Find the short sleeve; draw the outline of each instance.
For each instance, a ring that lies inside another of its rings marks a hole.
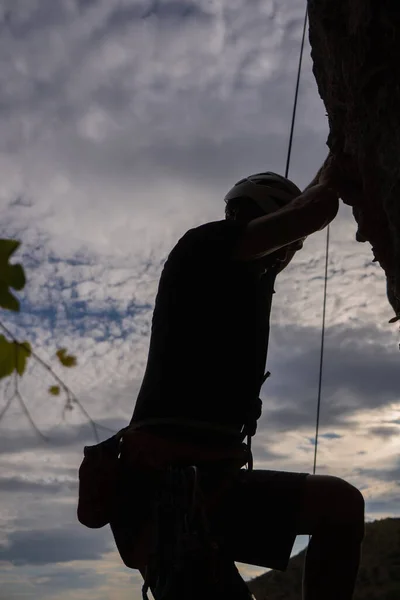
[[[190,263],[194,269],[204,267],[208,269],[232,262],[232,255],[247,224],[230,220],[221,220],[223,221],[210,222],[190,230],[182,237],[174,248],[169,257],[169,261],[173,262],[177,261],[186,265]]]

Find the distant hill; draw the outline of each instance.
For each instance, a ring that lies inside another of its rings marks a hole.
[[[366,534],[363,545],[362,558],[355,594],[353,600],[400,600],[400,519],[390,518],[366,524]],[[301,600],[301,585],[305,551],[303,551],[291,559],[286,572],[270,571],[248,582],[249,588],[257,600]]]

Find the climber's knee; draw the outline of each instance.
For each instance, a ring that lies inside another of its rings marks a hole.
[[[300,514],[299,527],[302,533],[314,535],[322,532],[356,537],[361,541],[364,535],[364,498],[359,490],[344,480],[337,477],[330,476],[308,475],[306,482],[303,507]]]

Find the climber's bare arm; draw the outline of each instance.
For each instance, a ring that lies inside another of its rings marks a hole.
[[[311,188],[318,184],[325,184],[330,187],[334,188],[336,186],[334,184],[337,178],[336,167],[335,163],[334,158],[330,152],[324,162],[320,168],[311,182],[304,188],[303,193],[307,191]]]
[[[288,205],[273,213],[253,220],[247,226],[235,251],[234,258],[238,260],[253,260],[267,255],[324,228],[334,219],[338,211],[338,194],[324,184],[317,184],[308,188]]]

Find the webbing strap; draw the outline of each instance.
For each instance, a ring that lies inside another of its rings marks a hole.
[[[243,439],[244,436],[242,432],[235,428],[204,421],[199,421],[190,419],[176,418],[150,418],[132,422],[130,426],[131,429],[140,429],[144,427],[162,425],[177,425],[186,428],[226,434]]]
[[[190,428],[201,431],[215,432],[221,434],[221,433],[236,437],[241,443],[246,437],[247,455],[247,467],[249,471],[253,470],[253,459],[251,447],[251,438],[254,434],[253,427],[249,425],[245,425],[241,432],[237,430],[237,429],[203,421],[190,420],[177,418],[150,418],[134,422],[128,427],[132,429],[140,429],[144,427],[162,425],[178,425],[184,427],[185,429]]]
[[[193,465],[184,469],[180,468],[170,467],[165,474],[165,479],[155,506],[155,531],[153,552],[150,562],[147,566],[142,591],[142,600],[149,600],[148,593],[149,588],[157,600],[171,597],[171,587],[173,592],[179,582],[176,569],[183,566],[175,563],[171,569],[171,558],[181,562],[189,550],[193,555],[192,560],[196,559],[195,546],[186,543],[190,537],[194,541],[205,543],[212,547],[211,533],[203,494],[199,484],[199,476],[197,467]],[[197,527],[201,524],[201,538],[193,525],[197,519]],[[170,530],[172,525],[174,531]],[[167,530],[165,526],[168,522]],[[196,585],[195,580],[192,585]]]

